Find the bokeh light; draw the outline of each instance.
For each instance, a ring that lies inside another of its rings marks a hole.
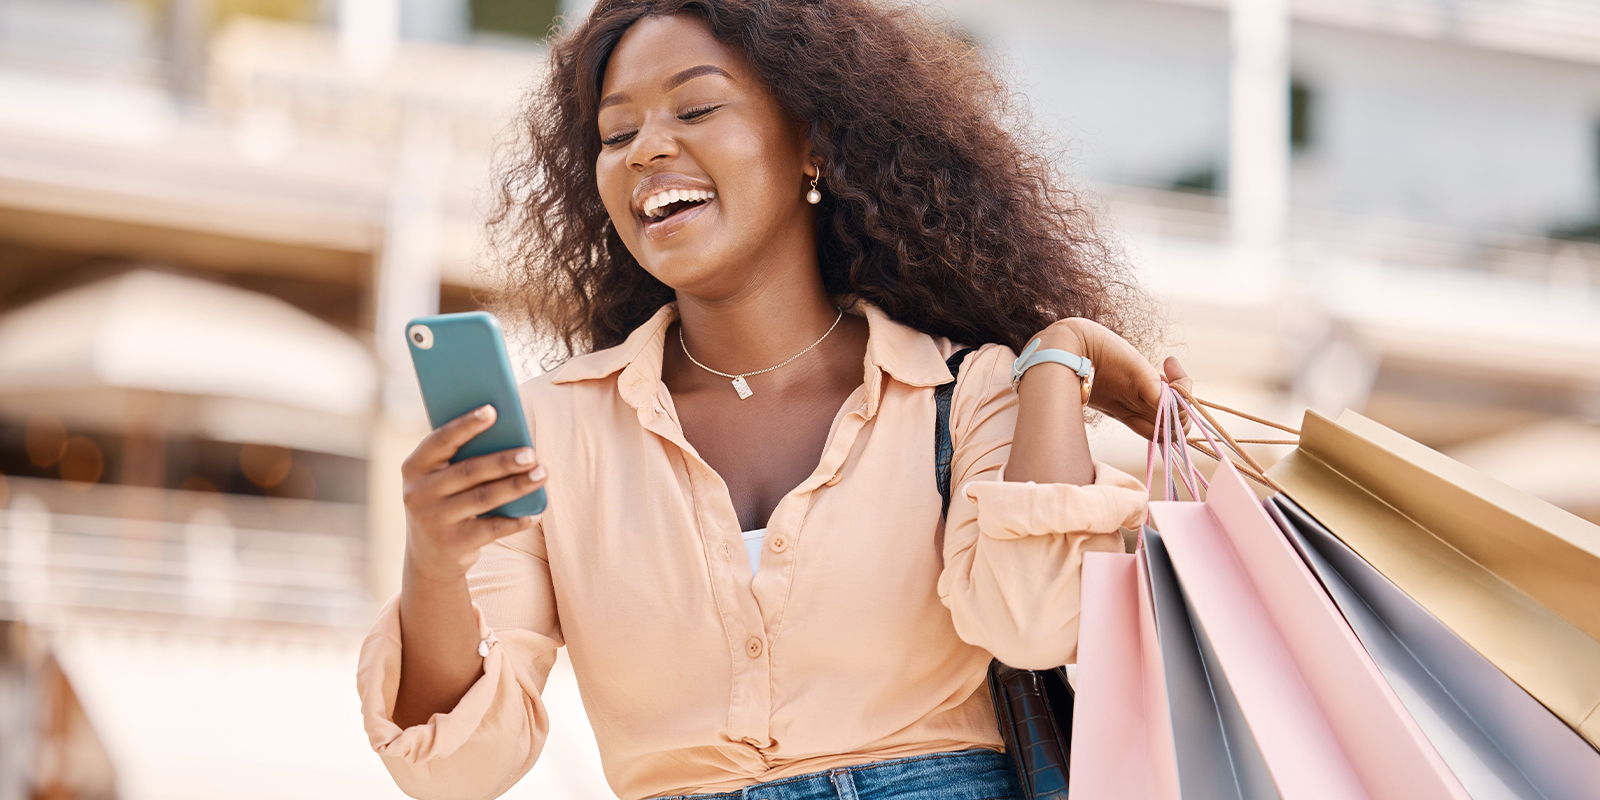
[[[288,449],[276,445],[246,444],[241,447],[239,457],[240,467],[248,480],[260,487],[269,489],[277,486],[289,476],[294,465],[292,455]]]
[[[82,435],[71,435],[65,441],[59,467],[62,479],[68,483],[69,488],[74,488],[80,491],[100,481],[105,469],[105,458],[100,447],[91,439]]]
[[[67,448],[67,431],[62,421],[50,414],[40,413],[32,416],[27,424],[25,436],[25,445],[28,458],[34,466],[42,468],[53,467],[64,458]]]
[[[316,498],[316,481],[313,473],[307,465],[300,461],[293,461],[282,479],[267,489],[268,496],[294,499],[311,500]]]
[[[215,493],[219,490],[214,483],[202,477],[192,476],[182,481],[177,488],[182,491],[186,491],[206,493]]]

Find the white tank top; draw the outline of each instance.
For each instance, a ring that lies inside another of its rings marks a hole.
[[[743,532],[742,534],[747,556],[749,560],[752,577],[758,571],[763,543],[767,528],[763,528]]]

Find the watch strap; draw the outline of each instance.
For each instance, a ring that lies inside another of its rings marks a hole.
[[[1057,363],[1066,366],[1083,379],[1088,379],[1094,374],[1091,359],[1058,349],[1039,349],[1041,340],[1035,338],[1014,361],[1011,372],[1012,385],[1015,387],[1029,368],[1041,363]]]

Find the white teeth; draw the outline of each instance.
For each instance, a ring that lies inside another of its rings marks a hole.
[[[648,197],[642,205],[643,213],[649,217],[656,218],[663,216],[661,212],[664,207],[673,203],[692,201],[709,201],[716,196],[715,192],[695,189],[674,189],[658,192]]]

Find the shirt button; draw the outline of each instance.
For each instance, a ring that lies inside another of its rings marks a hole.
[[[751,637],[748,641],[746,647],[747,653],[750,658],[759,658],[763,649],[763,645],[759,638]]]
[[[773,538],[770,545],[773,552],[782,553],[787,549],[788,543],[786,538],[780,535]]]

